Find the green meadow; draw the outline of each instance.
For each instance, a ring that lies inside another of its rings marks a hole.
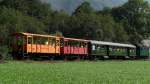
[[[76,62],[65,62],[61,61],[51,62],[46,62],[20,61],[8,61],[8,62],[0,64],[0,84],[149,84],[150,82],[150,61],[100,61],[94,62],[90,61]]]

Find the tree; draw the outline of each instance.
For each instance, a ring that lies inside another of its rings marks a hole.
[[[94,12],[93,8],[91,7],[89,2],[85,2],[83,3],[77,8],[73,14],[73,15],[77,15],[80,14],[85,13],[89,14]]]
[[[147,38],[148,36],[146,32],[150,29],[149,28],[147,25],[149,24],[146,24],[150,21],[149,20],[147,17],[150,15],[148,13],[150,8],[148,2],[143,0],[130,0],[122,6],[118,8],[114,8],[112,11],[112,14],[116,20],[116,21],[121,22],[119,21],[123,22],[125,29],[129,35],[130,36],[130,40],[129,41],[133,43],[138,44],[142,41],[140,40]]]
[[[63,11],[59,12],[56,12],[52,13],[51,17],[53,17],[51,19],[53,20],[49,22],[48,25],[48,30],[47,28],[48,33],[56,33],[58,31],[64,33],[62,34],[66,34],[67,33],[69,29],[68,28],[68,21],[70,18],[70,16]]]
[[[85,40],[85,38],[88,39],[94,39],[94,38],[96,34],[95,31],[96,33],[96,29],[95,25],[96,27],[96,22],[94,21],[96,21],[94,9],[92,8],[88,2],[85,2],[83,3],[76,9],[71,18],[71,22],[70,20],[69,27],[71,28],[70,31],[71,29],[70,33],[70,37],[84,38]]]
[[[22,12],[23,13],[28,15],[31,16],[41,19],[46,19],[47,15],[48,17],[50,13],[51,14],[52,11],[49,4],[43,3],[39,0],[2,0],[0,3],[1,8],[3,6],[5,6],[7,8],[11,8]]]
[[[0,38],[3,38],[4,40],[4,44],[6,45],[8,44],[8,40],[10,39],[8,39],[11,34],[17,32],[23,32],[38,33],[42,33],[44,32],[44,28],[45,28],[44,24],[40,22],[35,18],[25,15],[20,12],[10,8],[4,8],[6,7],[0,9],[1,12],[0,13],[1,18],[0,16],[0,34],[1,32]]]

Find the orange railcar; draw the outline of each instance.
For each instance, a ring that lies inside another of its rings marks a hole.
[[[12,51],[15,57],[17,56],[15,55],[18,55],[24,57],[30,54],[30,55],[32,54],[36,55],[41,54],[39,55],[43,54],[50,55],[48,56],[52,55],[54,56],[60,54],[60,40],[61,38],[56,36],[46,35],[34,34],[28,33],[24,33],[20,32],[22,33],[15,33],[11,36],[13,36],[12,47],[13,50]]]

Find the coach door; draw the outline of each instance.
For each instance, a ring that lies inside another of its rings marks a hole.
[[[32,50],[33,41],[33,37],[32,36],[28,36],[27,39],[27,52],[30,53],[34,50]]]
[[[56,48],[55,52],[59,54],[60,54],[60,38],[56,38],[56,46],[55,50]]]

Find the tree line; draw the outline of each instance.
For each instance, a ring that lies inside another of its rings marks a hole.
[[[77,7],[75,11],[70,15],[66,13],[62,10],[63,11],[56,11],[52,10],[50,4],[44,3],[43,3],[39,0],[3,0],[1,1],[0,2],[0,45],[3,46],[8,46],[8,41],[11,34],[15,32],[27,32],[31,33],[48,34],[61,34],[66,37],[70,37],[77,38],[95,40],[108,41],[126,43],[130,43],[138,45],[141,44],[141,40],[146,39],[149,37],[150,29],[150,7],[147,1],[143,0],[130,0],[121,6],[112,8],[108,8],[106,7],[102,10],[98,11],[94,10],[91,6],[90,3],[86,2],[82,3],[79,7]]]

